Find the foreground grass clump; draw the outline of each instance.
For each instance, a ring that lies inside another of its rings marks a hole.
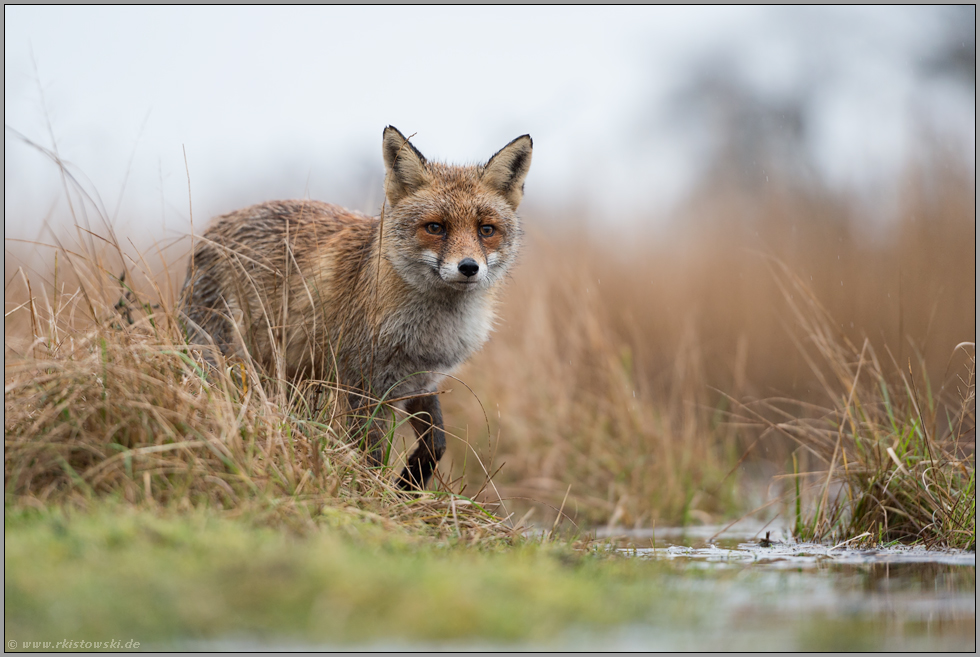
[[[22,279],[29,297],[19,310],[30,320],[20,342],[15,329],[5,334],[4,465],[6,505],[17,507],[67,504],[83,508],[108,495],[132,504],[160,504],[188,509],[196,507],[265,514],[271,524],[315,525],[318,517],[332,508],[349,506],[427,535],[508,540],[513,531],[502,520],[445,485],[440,493],[401,496],[391,483],[395,462],[380,468],[368,468],[355,435],[351,435],[335,387],[327,382],[311,382],[300,388],[267,377],[250,362],[228,362],[206,374],[199,355],[187,347],[177,314],[144,268],[142,292],[128,284],[134,274],[113,277],[106,254],[84,257],[65,251],[76,292],[68,294],[54,281]],[[117,249],[115,262],[125,261]],[[393,412],[382,404],[377,412]]]
[[[810,463],[823,464],[825,471],[802,473],[796,453],[792,456],[795,482],[795,533],[801,540],[842,542],[863,539],[865,543],[920,543],[930,547],[976,548],[976,451],[975,342],[960,343],[950,359],[967,357],[938,390],[933,388],[921,355],[914,372],[911,358],[899,363],[889,352],[891,367],[884,366],[867,338],[859,348],[839,333],[832,319],[804,283],[784,269],[779,279],[785,283],[784,291],[815,355],[812,366],[832,404],[829,408],[791,403],[792,412],[785,412],[777,402],[762,403],[762,413],[746,406],[755,420],[764,419],[765,427],[794,439]],[[802,500],[802,481],[808,481],[806,512]]]
[[[5,513],[5,631],[8,636],[47,638],[69,636],[90,640],[124,636],[149,644],[180,640],[246,637],[271,640],[342,641],[376,639],[445,639],[482,637],[504,640],[550,636],[563,627],[576,626],[583,630],[648,618],[662,605],[648,579],[665,565],[571,552],[569,548],[538,543],[518,545],[507,550],[453,548],[419,540],[411,531],[377,530],[371,520],[340,510],[322,519],[317,530],[303,535],[269,529],[244,517],[233,521],[207,511],[182,512],[140,510],[125,504],[104,503],[89,513],[23,510]]]

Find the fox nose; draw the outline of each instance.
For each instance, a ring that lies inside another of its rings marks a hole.
[[[479,264],[471,258],[465,258],[458,264],[458,271],[467,277],[471,277],[475,275],[479,272]]]

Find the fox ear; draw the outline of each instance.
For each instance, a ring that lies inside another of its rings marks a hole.
[[[383,132],[383,154],[386,170],[385,187],[388,201],[393,205],[403,198],[415,192],[429,182],[429,178],[426,168],[426,159],[394,126],[387,126]]]
[[[531,163],[533,142],[529,135],[524,135],[515,139],[491,157],[483,169],[481,182],[495,190],[503,196],[513,209],[517,208],[523,198],[524,181]]]

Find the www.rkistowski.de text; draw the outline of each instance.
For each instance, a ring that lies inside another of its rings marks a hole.
[[[131,639],[127,641],[119,639],[101,641],[75,640],[65,639],[58,641],[18,641],[14,639],[8,639],[5,644],[8,651],[20,649],[67,649],[104,650],[139,649],[141,642]]]

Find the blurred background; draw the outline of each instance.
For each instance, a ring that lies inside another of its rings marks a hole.
[[[704,179],[753,189],[791,184],[817,186],[862,197],[873,221],[895,216],[903,170],[924,151],[971,167],[975,156],[975,8],[961,7],[798,8],[243,8],[5,8],[5,125],[64,157],[88,179],[116,220],[136,234],[174,235],[189,228],[185,150],[196,214],[200,219],[267,198],[312,196],[376,212],[381,174],[380,133],[388,123],[415,137],[418,146],[430,159],[481,161],[518,134],[531,133],[536,151],[526,210],[596,215],[596,226],[665,223]],[[7,130],[5,140],[5,230],[34,238],[42,217],[62,214],[52,203],[62,185],[57,171],[38,153],[18,143]]]
[[[483,161],[515,136],[531,133],[536,147],[522,212],[529,235],[523,262],[512,278],[495,338],[458,376],[475,391],[447,396],[447,421],[460,437],[446,471],[480,481],[480,469],[461,465],[473,451],[499,472],[497,495],[561,504],[570,484],[569,509],[592,521],[632,524],[709,518],[766,496],[723,478],[751,439],[725,420],[734,400],[786,396],[819,404],[825,394],[772,267],[778,260],[803,281],[838,324],[842,336],[859,344],[865,337],[897,364],[922,355],[932,386],[955,388],[955,344],[975,338],[975,80],[975,6],[931,7],[213,8],[5,7],[5,290],[13,290],[18,265],[43,273],[53,262],[47,244],[80,240],[74,222],[104,232],[107,222],[137,252],[162,250],[161,276],[181,284],[192,216],[198,232],[211,216],[274,198],[316,198],[375,214],[381,205],[381,130],[395,124],[430,160]],[[785,470],[787,452],[774,449],[740,465],[748,479]],[[51,157],[61,158],[75,182],[67,184]]]

